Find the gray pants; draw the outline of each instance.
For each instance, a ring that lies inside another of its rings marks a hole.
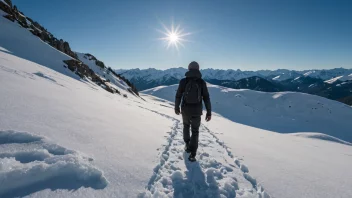
[[[201,122],[201,116],[188,116],[183,114],[182,116],[183,118],[183,123],[184,127],[183,132],[183,137],[186,144],[189,144],[189,148],[192,154],[195,156],[198,148],[199,133],[199,129]],[[190,129],[191,127],[192,134],[190,137]]]

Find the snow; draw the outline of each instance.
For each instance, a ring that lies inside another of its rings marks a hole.
[[[1,84],[0,95],[0,140],[1,180],[7,184],[0,187],[0,197],[29,196],[34,197],[134,197],[149,193],[148,186],[159,183],[154,179],[153,172],[159,167],[167,173],[174,169],[180,172],[169,175],[175,182],[175,189],[170,189],[170,196],[174,192],[186,192],[187,186],[181,185],[192,179],[189,175],[195,175],[193,187],[195,191],[199,183],[198,174],[207,176],[203,183],[212,193],[240,197],[248,197],[266,193],[261,186],[248,181],[234,162],[230,151],[209,130],[203,151],[209,153],[208,157],[205,152],[197,163],[193,164],[198,168],[188,170],[184,163],[189,163],[183,153],[173,152],[183,147],[179,140],[173,140],[170,134],[176,134],[180,138],[180,117],[175,118],[170,104],[153,99],[141,100],[135,97],[123,98],[118,95],[109,93],[89,81],[80,81],[57,72],[49,68],[27,60],[13,54],[1,51],[0,56],[0,80]],[[170,140],[174,141],[168,149],[162,145]],[[171,159],[183,157],[178,164],[173,164]],[[168,110],[168,115],[157,114],[161,109]],[[158,189],[153,195],[167,193],[162,189]],[[157,158],[165,160],[164,166],[160,166]],[[177,122],[177,130],[172,130]],[[172,167],[165,166],[171,163]],[[182,183],[177,186],[177,181]]]
[[[1,17],[7,15],[7,13],[0,9],[0,15]]]
[[[304,76],[308,76],[316,72],[314,71],[309,71],[303,74]]]
[[[352,109],[348,106],[342,103],[317,96],[302,93],[290,92],[279,92],[273,93],[259,92],[251,90],[239,90],[212,85],[208,85],[214,112],[218,113],[226,118],[239,123],[267,130],[283,133],[312,132],[319,132],[339,138],[345,141],[352,142],[351,124],[348,119],[352,117]],[[173,102],[178,85],[172,85],[167,87],[159,87],[143,91],[142,93],[150,94]]]
[[[329,80],[323,82],[331,84],[342,78],[344,76],[339,76],[334,78],[333,78]]]
[[[279,76],[281,75],[277,76],[271,79],[273,80],[277,80],[281,77]]]
[[[247,71],[235,70],[229,69],[227,70],[213,69],[200,69],[204,79],[209,81],[214,80],[238,80],[255,76],[267,79],[278,81],[282,81],[290,79],[297,80],[301,77],[307,77],[307,76],[324,80],[328,80],[336,77],[337,76],[345,76],[339,80],[345,81],[346,80],[352,79],[352,69],[337,68],[333,69],[325,70],[309,70],[299,71],[283,69],[272,70]],[[136,84],[141,85],[145,83],[156,86],[161,85],[168,85],[172,82],[176,82],[184,77],[184,75],[187,70],[184,68],[174,68],[163,70],[159,70],[152,68],[144,69],[116,70],[116,72],[122,75]]]
[[[293,80],[297,80],[301,77],[297,77]]]
[[[323,197],[341,197],[346,198],[352,196],[352,191],[350,187],[352,172],[348,171],[352,164],[352,149],[350,142],[335,137],[341,135],[345,137],[350,136],[351,125],[349,119],[352,115],[352,108],[341,103],[306,94],[286,92],[276,93],[266,93],[247,90],[234,90],[213,85],[208,85],[214,111],[212,121],[203,124],[232,150],[235,163],[245,173],[248,168],[250,175],[246,179],[260,184],[270,196],[283,198],[308,197],[318,198]],[[174,101],[175,86],[169,86],[158,90],[152,94],[167,100]],[[241,167],[240,161],[245,161],[245,167]],[[144,92],[149,94],[153,90],[148,90]],[[262,110],[264,114],[255,115]],[[284,132],[278,129],[287,129]],[[333,111],[331,116],[329,110]],[[201,136],[200,140],[205,137]]]
[[[307,133],[293,133],[292,135],[308,138],[313,138],[323,140],[334,142],[340,143],[352,146],[352,144],[348,142],[342,140],[325,134],[317,133],[309,133],[305,132]]]
[[[78,81],[36,64],[7,53],[0,52],[2,59],[0,73],[1,78],[0,101],[1,151],[0,160],[4,165],[0,171],[4,176],[7,185],[1,186],[1,197],[7,197],[31,195],[32,197],[131,197],[151,193],[148,189],[149,185],[157,186],[158,181],[153,175],[153,171],[162,170],[165,178],[159,182],[171,181],[176,186],[168,191],[169,195],[175,192],[187,193],[187,182],[191,180],[195,183],[189,187],[196,190],[201,181],[197,175],[204,175],[203,184],[213,193],[241,197],[250,197],[259,194],[266,195],[266,191],[261,187],[248,181],[234,162],[230,151],[203,126],[202,131],[207,131],[207,137],[203,142],[202,154],[199,163],[189,165],[195,169],[187,169],[187,156],[182,152],[176,152],[184,146],[180,143],[181,131],[180,117],[175,118],[169,104],[147,98],[146,102],[136,98],[127,99],[108,93],[97,86],[83,81]],[[167,109],[169,116],[156,113],[160,109]],[[156,195],[166,193],[162,187],[152,193]],[[165,160],[164,166],[155,160],[158,158]],[[172,141],[167,149],[164,142]],[[165,174],[177,169],[179,173]],[[48,76],[56,82],[49,80],[41,76]],[[21,174],[21,182],[16,182]],[[171,161],[178,158],[178,163]],[[177,122],[177,130],[173,129]],[[169,134],[175,134],[174,138]]]
[[[332,83],[336,81],[338,79],[342,81],[350,80],[352,78],[349,76],[352,72],[352,69],[336,68],[333,69],[325,70],[326,69],[320,70],[309,71],[305,73],[304,72],[304,76],[307,76],[315,78],[319,78],[326,81],[328,83]]]
[[[149,106],[145,101],[135,97],[125,98],[116,94],[112,94],[102,89],[90,81],[80,80],[67,69],[63,67],[62,60],[70,58],[46,44],[30,33],[5,19],[0,19],[0,40],[1,49],[6,49],[0,51],[0,129],[2,136],[8,135],[2,132],[12,130],[17,132],[24,131],[34,137],[45,137],[45,141],[69,149],[76,154],[55,155],[51,161],[37,161],[45,157],[47,148],[32,148],[38,146],[38,141],[24,144],[16,143],[10,143],[2,144],[0,150],[3,155],[0,160],[13,159],[6,166],[6,170],[12,169],[16,170],[16,176],[25,172],[33,179],[33,173],[43,177],[48,184],[24,182],[21,186],[14,186],[8,171],[0,171],[6,178],[5,182],[10,184],[6,189],[1,185],[2,192],[9,196],[17,191],[33,197],[135,197],[142,191],[149,180],[157,157],[157,148],[164,143],[164,136],[172,124],[169,120],[148,111],[142,110],[138,105]],[[37,160],[27,163],[18,162],[19,167],[13,161],[21,155],[30,156]],[[55,186],[57,180],[51,180],[50,173],[60,177],[66,174],[71,175],[67,180],[60,180],[61,186]],[[106,186],[98,184],[96,177],[100,171],[107,182]],[[5,32],[12,30],[11,35]],[[27,190],[29,184],[32,188]],[[4,150],[6,145],[8,151]]]
[[[98,75],[102,77],[102,78],[110,81],[113,87],[120,91],[121,89],[123,90],[127,90],[129,87],[125,82],[107,71],[107,68],[104,68],[104,69],[96,65],[95,60],[90,60],[84,57],[87,56],[83,53],[76,52],[77,55],[79,60],[80,60],[96,73]],[[123,94],[127,94],[125,93],[132,94],[129,92],[123,92]]]
[[[352,153],[351,146],[336,143],[317,139],[310,139],[283,134],[279,134],[238,124],[221,119],[223,118],[214,117],[213,121],[207,124],[209,128],[215,132],[222,133],[217,136],[233,149],[236,153],[235,157],[243,159],[250,170],[251,176],[254,176],[272,197],[312,197],[316,198],[325,197],[351,197],[352,190],[348,187],[351,181],[352,173],[347,171],[352,164],[350,157]]]
[[[64,63],[61,61],[73,59],[65,54],[59,51],[42,41],[37,37],[31,34],[27,29],[21,28],[14,23],[0,16],[0,22],[1,30],[7,30],[5,31],[0,31],[0,39],[1,49],[7,49],[4,51],[13,55],[18,56],[29,61],[39,64],[54,70],[58,72],[76,79],[80,78],[77,75],[63,67]]]
[[[68,171],[69,175],[83,175],[78,171],[96,167],[92,170],[101,171],[109,184],[104,188],[97,191],[90,183],[91,179],[84,180],[68,186],[48,186],[40,184],[40,189],[32,189],[27,191],[25,186],[32,185],[27,183],[10,191],[5,189],[1,191],[6,194],[24,189],[22,193],[33,193],[32,197],[69,197],[73,196],[84,197],[118,196],[129,197],[136,197],[138,193],[142,191],[148,182],[157,155],[156,150],[159,145],[163,144],[163,135],[172,123],[166,119],[145,111],[136,105],[143,101],[134,97],[124,98],[118,95],[109,93],[92,83],[76,80],[39,65],[0,51],[0,80],[1,84],[0,95],[0,131],[14,130],[19,131],[26,131],[35,137],[44,136],[53,142],[78,153],[87,153],[94,161],[90,163],[76,155],[69,154],[60,158],[56,157],[59,161],[51,163],[60,165],[62,169],[58,166],[47,165],[46,161],[39,163],[35,161],[18,168],[11,167],[19,171],[18,174],[34,169],[40,172],[49,184],[50,178],[44,175],[57,174],[61,176]],[[27,158],[41,159],[46,156],[33,151],[29,154],[18,152],[10,155],[14,157],[22,155],[31,156]],[[50,76],[55,82],[34,74],[39,72],[45,76]],[[153,134],[154,138],[150,140],[150,134]],[[75,180],[78,178],[71,178],[66,181]],[[71,191],[73,185],[77,190]],[[10,156],[7,152],[3,157]],[[22,146],[15,142],[15,146]],[[55,192],[49,189],[57,189]],[[0,150],[3,153],[3,146]]]
[[[13,131],[2,131],[0,134],[0,144],[17,143],[28,143],[38,141],[42,140],[41,139],[40,137],[30,134],[17,132]]]
[[[337,80],[344,81],[352,80],[352,75],[347,75],[349,76],[338,76],[325,81],[323,82],[327,83],[332,84],[336,82]]]
[[[192,163],[186,160],[188,156],[183,150],[184,146],[182,134],[183,125],[176,119],[164,114],[155,112],[158,114],[166,117],[174,121],[174,125],[171,132],[166,145],[162,150],[164,150],[161,155],[160,162],[154,169],[154,174],[149,182],[147,190],[139,195],[140,198],[157,197],[247,197],[258,197],[259,194],[263,197],[268,196],[262,187],[256,183],[254,179],[248,174],[248,169],[243,165],[235,166],[233,156],[212,132],[203,125],[199,130],[203,135],[199,143],[201,148],[200,151],[199,162]],[[186,170],[184,175],[180,170]],[[169,190],[174,188],[174,191]]]
[[[112,197],[174,197],[205,195],[209,197],[276,197],[285,198],[308,197],[352,197],[352,191],[350,187],[352,172],[348,171],[352,165],[352,148],[349,144],[351,107],[339,103],[315,96],[290,92],[272,93],[227,89],[213,85],[208,85],[215,112],[211,122],[202,124],[200,130],[200,144],[196,162],[191,163],[187,160],[188,154],[183,153],[181,116],[174,115],[173,102],[177,86],[167,86],[149,90],[154,96],[141,94],[144,100],[134,97],[126,98],[107,92],[89,80],[81,80],[64,68],[62,61],[68,57],[49,46],[13,23],[9,23],[6,19],[1,19],[0,44],[0,197]],[[296,132],[316,132],[321,134],[308,134],[300,135]],[[42,53],[48,57],[41,57]],[[295,132],[288,134],[280,133]]]
[[[22,132],[10,131],[0,131],[0,181],[7,181],[0,186],[0,193],[1,197],[11,197],[24,196],[34,192],[48,188],[53,189],[57,189],[61,188],[68,189],[77,189],[82,186],[97,189],[101,189],[107,187],[107,182],[101,171],[93,166],[89,161],[92,160],[73,151],[61,152],[65,149],[57,145],[52,145],[47,143],[37,136]],[[12,144],[18,145],[14,148]]]
[[[203,78],[207,79],[228,80],[237,80],[254,76],[257,76],[265,78],[269,78],[269,77],[273,80],[278,80],[280,81],[290,79],[298,80],[301,76],[309,76],[315,78],[319,78],[324,80],[328,80],[342,75],[347,77],[348,76],[352,77],[352,69],[336,68],[335,69],[323,70],[311,70],[297,71],[284,69],[272,70],[246,71],[227,69],[229,70],[211,69],[202,69]],[[159,81],[163,79],[173,78],[180,79],[184,77],[184,73],[188,70],[181,68],[174,68],[163,70],[158,70],[153,68],[145,69],[135,69],[125,70],[121,69],[116,71],[124,76],[129,79],[138,78],[142,79],[146,81]]]

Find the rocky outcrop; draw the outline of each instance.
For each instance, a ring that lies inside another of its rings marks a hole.
[[[108,70],[110,72],[114,75],[122,80],[129,86],[131,87],[128,90],[129,92],[138,96],[139,96],[139,94],[138,90],[133,83],[132,83],[127,79],[123,76],[119,74],[118,74],[113,70],[109,67]]]
[[[105,68],[105,65],[102,61],[96,60],[96,62],[95,62],[97,66],[102,67],[100,68]]]
[[[24,16],[22,12],[18,11],[17,7],[15,5],[12,10],[13,10],[13,14],[15,18],[22,27],[27,28],[30,26],[28,25],[26,17]]]
[[[89,60],[93,60],[97,61],[97,58],[89,53],[86,53],[84,57],[85,58],[87,58]]]
[[[0,2],[0,9],[4,11],[5,13],[9,13],[8,14],[4,16],[6,18],[12,21],[13,22],[15,21],[15,17],[13,15],[12,9],[12,5],[11,1],[8,0],[4,2],[7,2],[5,3],[1,1]]]
[[[114,94],[115,93],[120,94],[120,92],[116,89],[109,85],[109,81],[105,80],[104,80],[94,73],[94,71],[90,69],[87,65],[84,64],[80,61],[73,59],[69,60],[65,60],[64,62],[67,66],[67,68],[78,75],[82,78],[86,78],[85,77],[91,80],[98,85],[103,88],[107,91]]]
[[[107,67],[105,65],[104,62],[101,61],[96,58],[96,57],[89,53],[86,53],[84,57],[85,58],[89,60],[94,60],[96,65],[103,69]]]
[[[7,4],[8,5],[12,8],[12,1],[10,0],[4,0]]]

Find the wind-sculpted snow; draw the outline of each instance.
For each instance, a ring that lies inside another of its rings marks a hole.
[[[184,145],[182,135],[182,123],[178,120],[167,115],[151,110],[149,110],[173,120],[174,124],[167,138],[167,143],[160,150],[160,161],[153,170],[153,174],[148,183],[145,192],[139,194],[139,198],[163,197],[212,198],[257,197],[266,198],[270,197],[264,190],[249,174],[248,168],[239,161],[234,159],[230,149],[222,142],[208,129],[201,124],[200,132],[198,156],[198,161],[194,162],[189,162],[187,158],[189,154],[185,153],[183,149]]]
[[[322,140],[334,142],[348,145],[352,146],[352,144],[348,142],[342,140],[325,134],[317,133],[295,133],[291,135],[302,137],[317,139]]]
[[[60,189],[74,190],[83,187],[97,189],[104,189],[108,184],[102,172],[91,164],[92,159],[84,156],[74,151],[66,149],[58,145],[46,142],[44,138],[24,132],[8,131],[0,131],[0,198],[15,197],[22,197],[44,189],[49,189],[53,190]]]

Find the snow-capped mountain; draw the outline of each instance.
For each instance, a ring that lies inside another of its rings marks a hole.
[[[350,83],[352,80],[352,69],[335,68],[337,69],[326,70],[296,71],[281,69],[273,71],[268,70],[252,71],[228,70],[221,70],[207,69],[201,70],[204,80],[213,84],[238,89],[249,89],[259,91],[271,92],[284,91],[293,91],[307,93],[316,95],[343,102],[351,106],[352,104],[348,98],[352,96],[352,84]],[[142,70],[138,69],[126,70],[117,70],[116,72],[127,78],[136,85],[137,89],[142,90],[149,89],[157,86],[177,84],[187,70],[183,68],[173,68],[165,70],[150,69]]]
[[[330,99],[339,101],[351,106],[352,106],[352,101],[348,100],[352,95],[352,81],[344,81],[336,80],[333,82],[328,83],[324,82],[324,80],[307,76],[299,77],[294,79],[290,79],[281,81],[272,81],[259,77],[250,77],[235,81],[230,81],[208,80],[208,82],[214,84],[219,85],[230,88],[239,89],[248,89],[252,90],[268,92],[289,91],[293,91],[298,92],[307,93],[320,96]]]
[[[245,78],[238,80],[234,81],[228,80],[207,80],[207,82],[217,85],[219,85],[230,88],[239,89],[247,89],[259,91],[269,92],[273,92],[284,91],[284,87],[283,87],[277,82],[268,80],[264,78],[256,76]]]
[[[274,85],[275,83],[281,84],[282,81],[287,81],[291,82],[292,80],[307,77],[309,77],[323,80],[327,83],[332,83],[338,80],[341,81],[347,81],[352,79],[352,69],[336,68],[335,69],[325,70],[296,71],[284,69],[280,69],[272,71],[268,70],[251,71],[231,70],[207,69],[201,70],[203,77],[206,81],[220,85],[226,86],[225,84],[221,84],[221,82],[227,82],[226,84],[232,85],[237,84],[243,84],[235,81],[241,81],[241,79],[249,79],[253,77],[257,77],[271,81]],[[174,68],[163,70],[159,70],[151,68],[147,69],[116,70],[116,73],[120,74],[130,80],[135,85],[138,90],[144,90],[163,85],[170,85],[178,83],[180,79],[182,79],[187,70],[184,68]],[[288,90],[279,85],[276,88],[269,90]],[[263,85],[257,84],[250,87],[263,87]],[[238,88],[235,86],[228,86],[232,88]],[[257,90],[265,90],[263,89],[254,89]],[[242,88],[249,88],[244,86]],[[268,85],[268,82],[264,83]]]

